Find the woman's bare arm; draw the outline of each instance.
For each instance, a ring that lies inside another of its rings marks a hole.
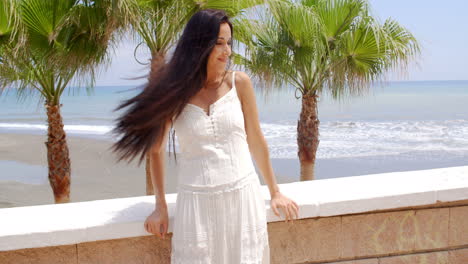
[[[237,72],[236,85],[241,102],[244,116],[244,120],[247,137],[247,140],[251,154],[268,186],[271,198],[271,207],[274,213],[278,216],[280,216],[278,208],[282,209],[285,217],[285,221],[293,220],[294,218],[298,219],[298,214],[299,208],[297,203],[282,194],[279,189],[272,168],[267,144],[260,127],[260,125],[253,86],[248,75],[242,72]]]
[[[238,71],[236,74],[236,85],[241,100],[244,117],[245,126],[249,148],[250,151],[258,167],[268,186],[271,196],[272,196],[279,191],[271,164],[268,148],[266,141],[261,130],[260,125],[253,87],[249,77],[246,73]]]
[[[163,135],[157,142],[155,142],[150,151],[150,167],[152,183],[156,201],[156,206],[167,206],[165,198],[165,166],[166,146],[168,138],[168,134],[170,127],[171,122],[172,121],[168,120],[165,125]]]

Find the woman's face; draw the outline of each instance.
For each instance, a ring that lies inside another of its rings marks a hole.
[[[220,68],[224,69],[228,60],[228,59],[231,54],[231,42],[232,44],[231,35],[231,30],[228,23],[221,23],[220,28],[217,41],[209,56],[208,60],[207,69],[213,69]]]

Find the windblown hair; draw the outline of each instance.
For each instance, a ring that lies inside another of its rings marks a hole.
[[[112,132],[117,135],[118,139],[111,149],[118,154],[118,161],[123,160],[131,161],[138,156],[140,163],[156,141],[164,136],[164,126],[167,121],[173,120],[179,116],[191,97],[197,94],[203,86],[207,77],[207,64],[209,55],[216,44],[221,24],[228,23],[233,33],[232,26],[226,13],[221,10],[207,9],[195,13],[188,22],[169,62],[151,72],[147,83],[139,94],[134,97],[124,101],[117,107],[115,111],[126,109],[118,119],[115,127]]]

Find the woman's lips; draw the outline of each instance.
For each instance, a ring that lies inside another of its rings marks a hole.
[[[223,62],[226,62],[228,60],[225,58],[219,58],[217,59]]]

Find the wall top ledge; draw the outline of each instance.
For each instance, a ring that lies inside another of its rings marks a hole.
[[[300,182],[280,184],[280,189],[284,194],[297,202],[300,207],[299,212],[299,218],[307,218],[350,214],[415,206],[431,205],[440,202],[468,200],[468,166],[447,168],[417,171],[399,172]],[[92,241],[151,235],[144,230],[143,224],[146,218],[154,208],[154,196],[142,196],[137,197],[59,204],[20,207],[0,209],[0,251],[72,244]],[[265,198],[268,222],[280,221],[285,218],[275,216],[270,207],[270,196],[266,186],[262,186],[262,194]],[[166,199],[168,206],[170,222],[168,232],[172,232],[177,194],[167,194]]]

